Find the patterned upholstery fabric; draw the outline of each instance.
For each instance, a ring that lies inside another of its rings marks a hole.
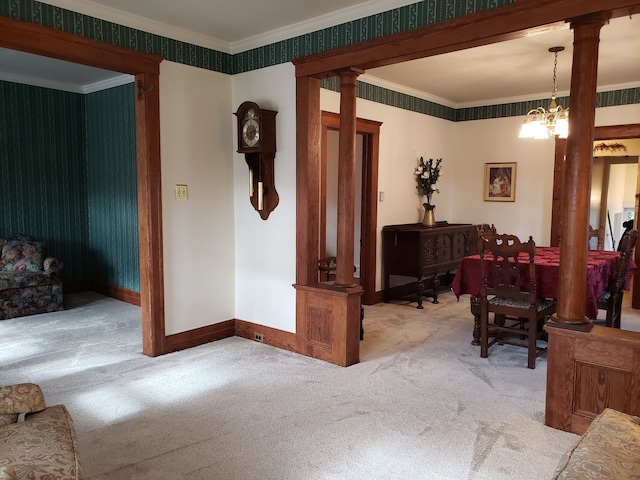
[[[508,298],[497,296],[490,299],[489,303],[493,305],[499,305],[515,307],[520,308],[528,308],[529,304],[528,300],[522,299]],[[549,299],[537,299],[535,305],[537,311],[541,311],[551,306],[555,303],[555,300]]]
[[[640,417],[636,417],[610,409],[605,409],[593,422],[574,448],[560,461],[553,480],[586,480],[590,479],[615,480],[636,479],[640,478]]]
[[[43,253],[44,243],[32,240],[19,238],[7,240],[2,247],[2,253],[0,257],[0,270],[9,271],[18,271],[22,270],[35,271],[42,271],[44,260]]]
[[[0,414],[8,414],[31,413],[40,411],[46,408],[44,397],[39,386],[31,383],[25,383],[8,386],[4,386],[0,387]]]
[[[17,235],[6,240],[0,239],[2,255],[0,257],[0,320],[28,315],[58,311],[63,309],[63,301],[62,282],[59,273],[62,269],[62,262],[52,257],[43,258],[43,244],[25,235]]]
[[[78,447],[72,419],[64,406],[60,405],[46,408],[40,387],[33,384],[22,384],[6,387],[0,387],[0,414],[5,415],[9,414],[26,413],[25,420],[0,426],[0,479],[77,480],[82,478],[82,471],[78,456]]]

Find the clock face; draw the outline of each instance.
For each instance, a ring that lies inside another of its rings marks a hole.
[[[250,110],[248,114],[242,128],[242,139],[245,146],[251,147],[255,146],[258,142],[260,138],[259,124],[253,116],[254,115],[249,115],[250,111],[252,114],[254,110]]]

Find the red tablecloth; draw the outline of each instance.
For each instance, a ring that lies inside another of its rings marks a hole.
[[[619,256],[619,252],[611,251],[588,251],[588,259],[586,301],[586,315],[591,318],[596,318],[598,313],[597,298],[604,293],[615,271],[616,260]],[[536,247],[535,260],[537,287],[537,294],[539,298],[557,298],[559,270],[559,247]],[[458,298],[463,294],[479,295],[481,284],[480,259],[479,255],[464,257],[457,269],[451,288]],[[521,263],[524,267],[521,273],[525,289],[528,285],[528,254],[521,254]],[[636,267],[632,260],[629,268],[630,276]]]

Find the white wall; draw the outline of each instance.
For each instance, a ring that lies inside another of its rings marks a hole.
[[[296,237],[296,143],[295,78],[293,64],[288,63],[233,76],[232,108],[227,111],[227,120],[233,131],[226,143],[233,153],[233,160],[235,196],[235,243],[236,248],[235,267],[235,314],[238,319],[295,333],[295,291],[292,285],[295,281]],[[275,186],[279,196],[279,204],[265,222],[249,203],[248,180],[248,168],[243,155],[235,153],[237,143],[236,118],[232,114],[243,101],[253,101],[263,108],[277,111],[276,128]]]
[[[160,65],[160,108],[164,258],[165,316],[165,328],[168,335],[234,319],[234,234],[233,157],[230,150],[232,134],[230,119],[232,107],[229,95],[231,88],[231,76],[164,60]],[[188,184],[188,200],[175,200],[174,189],[175,184]]]
[[[454,197],[452,219],[457,222],[466,223],[493,223],[500,233],[513,233],[524,239],[531,235],[538,246],[549,245],[553,186],[554,140],[519,139],[518,134],[524,117],[509,117],[505,118],[455,123],[454,132],[453,152],[451,162],[456,173],[455,181],[452,191]],[[483,187],[485,179],[485,163],[500,163],[503,162],[516,162],[515,202],[500,202],[484,201]]]
[[[164,61],[161,65],[161,115],[165,275],[166,331],[171,334],[234,318],[295,333],[295,199],[295,85],[294,66],[286,64],[230,76]],[[436,219],[457,223],[495,223],[499,230],[524,236],[533,235],[539,245],[547,245],[549,240],[553,169],[553,142],[517,139],[522,117],[456,123],[359,99],[356,108],[359,117],[382,122],[380,144],[379,187],[386,199],[378,204],[378,232],[384,225],[420,222],[422,214],[421,202],[415,190],[413,171],[419,157],[443,158],[442,176],[438,186],[442,192],[435,195]],[[281,202],[265,222],[251,206],[248,196],[248,170],[242,154],[236,154],[236,126],[234,112],[247,99],[276,112],[277,150],[275,161],[275,183]],[[516,202],[483,202],[484,162],[517,162]],[[640,116],[640,106],[599,109],[598,124],[634,123]],[[339,112],[339,93],[321,90],[321,109]],[[189,200],[183,203],[173,199],[173,186],[178,183],[189,184]],[[376,289],[381,289],[381,240],[378,236]]]

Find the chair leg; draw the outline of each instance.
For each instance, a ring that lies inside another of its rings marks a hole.
[[[486,307],[482,307],[481,311],[480,320],[480,327],[481,332],[480,345],[480,350],[481,358],[488,358],[488,324],[489,314]]]
[[[623,294],[621,291],[617,296],[614,303],[614,312],[612,322],[612,327],[619,329],[621,328],[621,313]]]
[[[607,304],[605,324],[606,327],[613,327],[614,323],[614,314],[616,301],[613,295],[608,299]]]
[[[531,369],[535,369],[536,354],[537,340],[537,331],[538,327],[537,320],[534,316],[533,318],[529,318],[528,329],[528,359],[527,366]]]

